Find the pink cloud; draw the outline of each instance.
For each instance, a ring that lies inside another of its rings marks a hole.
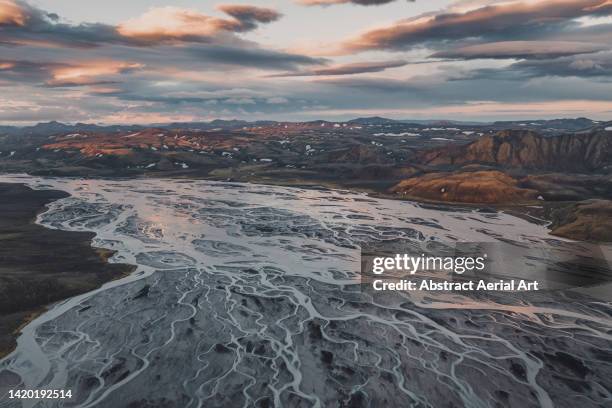
[[[100,78],[123,73],[143,68],[143,64],[130,63],[111,61],[98,61],[75,66],[65,66],[57,68],[52,71],[52,79],[47,81],[47,85],[55,86],[78,85],[82,85],[93,84],[99,82]]]
[[[19,4],[12,0],[0,0],[0,25],[5,25],[24,26],[27,20],[27,14]]]
[[[187,40],[207,40],[211,41],[224,33],[228,33],[248,31],[256,28],[258,23],[268,23],[278,19],[281,15],[272,9],[242,5],[222,5],[217,8],[231,16],[229,19],[210,16],[195,10],[181,8],[172,6],[152,8],[141,16],[124,21],[117,26],[117,30],[122,36],[132,38],[151,41]]]
[[[404,49],[424,44],[431,41],[451,41],[460,39],[501,35],[523,34],[530,31],[544,30],[558,23],[568,22],[576,18],[593,15],[605,15],[612,14],[612,2],[608,0],[518,0],[473,8],[473,6],[467,7],[464,12],[458,12],[456,7],[438,14],[423,15],[414,19],[400,21],[390,26],[370,30],[344,42],[339,53],[348,53],[358,51],[384,49]]]

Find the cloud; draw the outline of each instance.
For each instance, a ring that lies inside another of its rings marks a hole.
[[[577,78],[588,79],[594,84],[611,83],[612,71],[612,51],[602,51],[591,54],[580,54],[565,56],[559,56],[551,58],[526,59],[507,65],[496,68],[479,68],[468,70],[461,70],[449,74],[448,81],[472,81],[501,80],[522,83],[522,88],[525,93],[529,92],[528,85],[543,78],[568,78],[573,77]]]
[[[113,83],[113,81],[98,79],[102,78],[130,72],[141,69],[145,66],[137,63],[130,63],[110,61],[99,61],[85,64],[59,67],[52,70],[52,78],[45,83],[50,86],[77,86],[98,84],[96,85]]]
[[[175,40],[199,40],[213,37],[221,31],[226,30],[226,21],[224,20],[212,17],[193,11],[171,6],[150,9],[139,17],[133,18],[120,23],[117,27],[118,32],[125,37],[133,38],[152,41]]]
[[[370,6],[377,5],[381,5],[393,2],[394,0],[298,0],[298,3],[308,6],[326,6],[338,4],[345,4],[349,3],[359,5]],[[407,1],[413,2],[416,0],[408,0]]]
[[[86,85],[96,85],[113,83],[112,76],[131,72],[143,68],[142,64],[122,62],[118,61],[94,61],[77,64],[60,63],[56,62],[46,62],[19,60],[0,60],[0,72],[3,78],[17,82],[40,84],[51,87],[70,87]]]
[[[240,24],[236,26],[236,30],[245,31],[255,29],[258,23],[267,24],[276,21],[281,18],[282,15],[275,10],[268,8],[258,7],[247,5],[234,5],[226,4],[217,6],[217,9],[231,16]]]
[[[177,7],[157,7],[131,19],[117,10],[112,17],[124,22],[117,26],[109,24],[74,23],[20,0],[0,0],[0,122],[47,120],[134,122],[161,122],[164,118],[209,119],[216,117],[292,120],[303,118],[328,118],[336,113],[377,112],[382,115],[393,112],[459,117],[536,115],[555,116],[554,106],[562,113],[575,110],[577,116],[589,115],[589,110],[612,105],[612,51],[608,51],[612,24],[583,24],[587,21],[608,21],[594,17],[610,15],[611,10],[603,0],[462,0],[442,11],[420,16],[365,33],[365,47],[356,49],[352,40],[344,43],[344,54],[374,49],[370,59],[337,60],[333,57],[317,58],[286,50],[295,49],[288,38],[278,39],[283,31],[252,33],[255,28],[278,20],[281,14],[269,8],[224,4],[212,13]],[[254,41],[257,37],[279,45],[279,49],[266,48]],[[393,18],[395,7],[379,7],[375,14],[388,11],[387,18]],[[334,13],[332,9],[308,9],[309,14]],[[345,1],[354,4],[382,4],[386,1]],[[324,18],[317,22],[324,31],[323,23],[336,20]],[[416,49],[399,57],[395,51]],[[407,15],[415,14],[409,4],[405,8]],[[355,6],[347,5],[343,11],[354,11]],[[418,2],[433,10],[438,6]],[[278,30],[292,30],[279,25]]]
[[[381,72],[387,69],[400,67],[408,65],[408,61],[398,60],[393,60],[391,61],[364,62],[345,64],[294,72],[289,72],[278,74],[269,75],[269,77],[292,77],[315,76],[334,76],[349,75],[367,73]]]
[[[47,63],[22,60],[0,60],[0,74],[4,80],[18,82],[33,83],[42,82],[51,78],[52,72],[54,70],[69,67],[69,65],[64,63]]]
[[[0,44],[9,45],[28,45],[86,47],[91,47],[105,43],[120,43],[125,42],[117,32],[114,26],[103,24],[93,24],[87,23],[74,25],[61,22],[56,14],[46,12],[20,0],[0,0]]]
[[[511,58],[522,59],[544,59],[583,54],[587,54],[605,50],[608,48],[600,44],[566,41],[503,41],[501,42],[496,42],[473,45],[434,53],[430,57],[439,58],[470,59],[507,59]]]
[[[547,60],[521,61],[511,65],[508,69],[514,71],[521,72],[524,76],[533,77],[547,76],[570,77],[599,77],[606,80],[612,76],[612,52],[575,56]]]
[[[3,59],[32,61],[38,59],[43,64],[50,64],[54,61],[105,60],[124,60],[128,57],[134,63],[146,65],[152,68],[174,66],[179,68],[208,69],[226,66],[282,70],[297,69],[301,65],[322,64],[324,60],[296,54],[262,48],[256,43],[244,39],[235,34],[254,29],[259,24],[271,23],[282,16],[273,9],[243,5],[222,5],[218,8],[230,16],[226,18],[212,17],[193,10],[170,7],[155,8],[134,19],[127,20],[116,27],[111,25],[83,23],[78,25],[66,23],[55,14],[44,11],[19,0],[0,0],[0,44]]]
[[[254,99],[248,98],[230,98],[225,100],[226,103],[234,105],[255,105],[256,103]]]
[[[572,20],[580,17],[608,15],[612,13],[612,2],[605,0],[522,0],[500,3],[474,8],[468,8],[464,11],[422,15],[416,18],[397,22],[391,26],[370,30],[341,44],[339,52],[344,53],[368,50],[392,49],[397,50],[409,49],[428,44],[476,38],[491,40],[514,38],[522,39],[553,31],[559,31],[574,24]]]
[[[180,82],[170,81],[164,81],[163,75],[155,78],[142,79],[142,78],[123,83],[117,85],[117,89],[111,92],[103,94],[104,96],[116,98],[124,101],[159,105],[161,109],[173,106],[205,106],[226,104],[230,105],[245,105],[268,104],[270,98],[278,97],[266,89],[259,89],[257,84],[243,82],[244,86],[239,88],[232,86],[231,82],[226,84],[216,82],[210,83],[205,83],[198,81],[191,82],[187,81]]]
[[[112,44],[135,46],[147,46],[165,42],[239,43],[234,34],[254,30],[260,24],[266,24],[278,20],[281,15],[272,9],[242,5],[220,5],[219,9],[229,15],[229,18],[213,17],[194,10],[171,6],[152,8],[140,16],[126,20],[116,26],[106,24],[94,23],[71,24],[62,22],[56,14],[46,12],[20,0],[0,0],[0,44],[24,45],[41,44],[75,47],[91,47]]]
[[[594,82],[590,78],[570,77],[558,77],[524,78],[519,82],[500,69],[500,74],[493,76],[476,75],[450,80],[445,79],[436,74],[403,80],[393,79],[383,77],[375,78],[336,78],[315,81],[317,85],[335,89],[336,94],[345,96],[344,105],[354,107],[358,104],[364,106],[389,107],[455,104],[460,104],[472,100],[521,103],[522,102],[532,102],[557,101],[575,99],[587,99],[612,101],[612,82]],[[322,102],[337,107],[342,105],[336,100]]]
[[[0,25],[10,25],[21,26],[25,25],[27,18],[25,11],[19,4],[11,0],[0,0]]]
[[[285,104],[289,102],[290,101],[286,98],[284,97],[280,97],[276,96],[278,97],[271,97],[267,99],[266,98],[266,103],[269,104]]]
[[[217,8],[233,18],[226,19],[209,16],[198,11],[170,6],[153,8],[138,17],[127,20],[117,26],[117,30],[122,36],[134,39],[157,42],[168,41],[175,41],[212,42],[217,36],[229,33],[250,31],[256,28],[259,23],[270,23],[280,18],[280,14],[271,9],[244,5],[222,5]]]
[[[301,65],[308,65],[325,63],[324,59],[310,57],[298,54],[294,54],[271,50],[262,49],[254,46],[250,48],[219,45],[220,46],[206,46],[190,47],[184,50],[189,55],[198,59],[213,61],[225,64],[263,68],[282,69],[291,69]],[[192,63],[196,62],[192,60]]]

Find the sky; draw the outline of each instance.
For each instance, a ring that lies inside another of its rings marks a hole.
[[[479,121],[584,117],[600,120],[612,120],[612,0],[230,0],[217,2],[208,0],[107,0],[103,2],[66,0],[0,0],[0,124],[22,125],[46,121],[143,124],[220,119],[272,120],[344,120],[362,116],[382,116],[399,119],[445,119]]]

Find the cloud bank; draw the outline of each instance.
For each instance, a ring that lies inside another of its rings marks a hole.
[[[312,6],[344,5],[340,7],[297,7],[293,4],[275,9],[245,4],[195,4],[192,8],[166,4],[122,16],[118,7],[111,24],[84,20],[75,22],[23,0],[0,0],[0,123],[22,123],[42,120],[155,122],[180,118],[199,120],[240,117],[246,119],[336,119],[366,114],[488,120],[521,116],[592,116],[607,119],[612,115],[612,23],[612,2],[603,0],[466,0],[430,5],[424,2],[411,4],[382,0],[306,0],[299,3]],[[299,45],[312,39],[315,46],[306,54]]]
[[[432,43],[448,41],[452,42],[470,38],[477,38],[483,40],[500,40],[510,37],[523,39],[540,35],[550,35],[555,32],[561,32],[565,29],[574,25],[573,20],[578,18],[592,16],[606,16],[612,14],[612,3],[608,0],[534,0],[530,1],[513,1],[479,7],[462,12],[453,12],[425,15],[398,22],[390,26],[367,31],[344,42],[340,47],[343,52],[386,49],[403,50]]]

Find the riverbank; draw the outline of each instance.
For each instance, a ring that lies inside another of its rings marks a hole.
[[[37,214],[43,211],[48,203],[68,196],[68,194],[57,190],[33,190],[21,184],[0,183],[0,266],[0,358],[12,352],[21,327],[44,311],[47,306],[53,303],[94,289],[111,280],[120,278],[133,271],[134,266],[108,263],[108,259],[113,255],[112,251],[91,247],[94,233],[74,232],[48,229],[35,223]]]

